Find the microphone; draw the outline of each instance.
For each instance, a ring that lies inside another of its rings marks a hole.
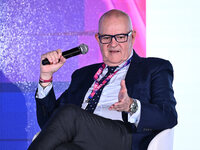
[[[88,51],[88,46],[85,44],[80,44],[79,46],[66,51],[62,52],[62,56],[66,59],[80,54],[86,54]],[[42,59],[42,64],[45,65],[50,64],[50,63],[46,57],[43,61]]]

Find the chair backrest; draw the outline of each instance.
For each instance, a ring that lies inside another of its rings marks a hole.
[[[150,142],[148,147],[147,150],[173,150],[173,142],[174,132],[174,128],[170,129],[168,129],[164,130],[154,137],[151,142]]]
[[[33,142],[38,135],[39,135],[40,131],[36,133],[32,139]]]

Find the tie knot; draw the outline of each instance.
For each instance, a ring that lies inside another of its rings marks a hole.
[[[112,66],[107,66],[108,70],[108,73],[113,73],[118,66],[114,66],[110,67]]]

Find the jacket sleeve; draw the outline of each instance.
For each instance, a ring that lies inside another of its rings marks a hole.
[[[39,125],[41,129],[42,129],[44,125],[50,117],[56,107],[57,103],[59,103],[57,100],[56,102],[56,98],[54,93],[54,89],[52,88],[46,97],[42,98],[44,99],[35,98],[36,100],[36,104],[37,120]],[[36,92],[37,94],[37,91]]]
[[[47,96],[42,99],[40,99],[36,97],[35,96],[36,102],[36,104],[37,120],[40,127],[42,129],[46,122],[48,121],[52,114],[59,105],[60,107],[60,104],[64,101],[66,103],[68,102],[67,97],[69,96],[67,96],[70,90],[70,86],[71,86],[75,75],[74,75],[76,71],[72,74],[72,80],[70,85],[68,89],[64,92],[62,94],[56,101],[56,99],[53,87],[52,89],[51,89]],[[36,92],[37,94],[37,91]]]
[[[172,85],[173,79],[173,70],[172,66],[169,61],[164,61],[164,59],[161,63],[161,65],[157,65],[153,70],[151,73],[150,82],[150,93],[151,97],[149,101],[149,102],[141,100],[141,116],[140,121],[137,128],[137,132],[143,132],[148,131],[146,132],[153,131],[160,131],[169,128],[171,128],[177,124],[177,113],[175,109],[176,101],[174,97],[174,93]]]

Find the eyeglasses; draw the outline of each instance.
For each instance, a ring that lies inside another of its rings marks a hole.
[[[100,43],[104,44],[108,44],[111,43],[113,37],[118,43],[122,43],[127,42],[128,38],[128,35],[129,37],[132,33],[132,30],[126,34],[120,34],[112,35],[108,35],[104,34],[106,35],[100,35],[98,32],[98,37],[100,41]]]

